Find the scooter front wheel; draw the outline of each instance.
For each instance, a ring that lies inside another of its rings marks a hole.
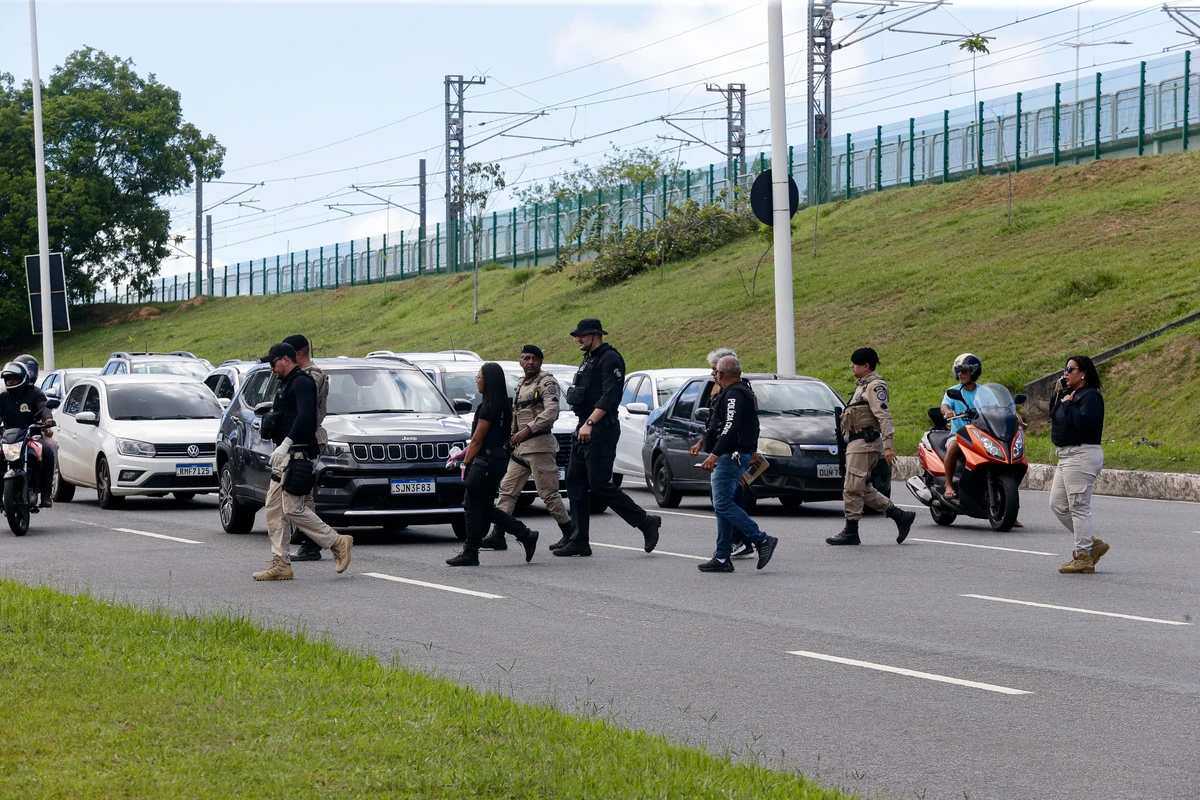
[[[1017,520],[1019,509],[1019,500],[1018,483],[1015,476],[1005,474],[995,477],[989,484],[989,522],[993,530],[1000,532],[1006,532],[1012,529]]]
[[[4,483],[3,494],[3,504],[7,520],[12,533],[17,536],[23,536],[28,532],[30,521],[30,513],[28,504],[20,501],[22,500],[20,488],[17,480],[9,480]]]

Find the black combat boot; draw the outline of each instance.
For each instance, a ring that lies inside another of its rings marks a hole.
[[[659,538],[659,533],[662,521],[662,517],[657,515],[647,514],[646,519],[640,529],[644,537],[644,551],[651,554],[657,545]]]
[[[305,535],[300,541],[297,550],[290,554],[290,560],[300,562],[322,560],[321,548],[314,542]]]
[[[858,532],[859,520],[847,520],[844,529],[837,535],[826,539],[827,544],[834,545],[859,545],[860,541]]]
[[[902,510],[895,505],[886,512],[886,516],[897,524],[898,534],[896,540],[898,544],[903,543],[909,533],[911,527],[915,520],[916,516],[916,512]]]
[[[525,551],[525,559],[527,563],[531,561],[534,553],[539,536],[539,532],[525,527],[523,531],[515,534],[515,538],[521,543]]]
[[[507,546],[504,533],[498,526],[493,526],[491,531],[480,543],[480,548],[501,551],[506,550]]]
[[[589,543],[570,540],[563,546],[552,550],[553,555],[559,557],[582,556],[591,556],[592,552]]]
[[[571,527],[570,522],[566,522],[562,523],[557,523],[563,537],[557,542],[549,546],[549,551],[554,551],[560,549],[569,543],[571,535]]]
[[[446,560],[447,565],[454,567],[459,566],[478,566],[480,562],[478,556],[478,549],[470,547],[464,547],[461,553],[451,558]]]

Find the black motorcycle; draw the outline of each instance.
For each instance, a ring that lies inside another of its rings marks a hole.
[[[35,422],[27,428],[4,428],[2,436],[2,447],[5,469],[3,480],[3,509],[12,533],[17,536],[23,536],[28,532],[31,514],[39,512],[37,490],[43,445],[42,436],[44,426],[42,422]]]

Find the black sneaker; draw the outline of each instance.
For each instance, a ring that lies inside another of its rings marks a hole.
[[[758,561],[756,567],[759,570],[763,569],[771,559],[778,543],[778,538],[767,535],[763,542],[758,545]]]
[[[556,549],[552,550],[554,556],[566,557],[573,556],[582,556],[584,557],[593,555],[589,543],[582,543],[574,541],[569,541],[564,545]]]
[[[659,533],[662,522],[662,517],[657,515],[647,514],[646,519],[641,529],[644,536],[644,551],[651,554],[657,545],[659,538]]]
[[[493,527],[492,531],[480,541],[480,548],[499,551],[503,551],[507,549],[507,545],[504,533],[497,528]]]
[[[479,566],[478,551],[465,549],[461,553],[451,558],[446,560],[446,564],[453,567],[462,566]]]
[[[731,556],[733,558],[742,558],[754,555],[756,551],[753,545],[748,542],[744,542],[735,549]]]
[[[715,558],[697,566],[699,571],[709,573],[731,573],[735,571],[734,566],[731,560],[727,559],[723,562]]]
[[[302,545],[294,552],[290,554],[290,560],[294,562],[315,561],[322,559],[321,549],[312,542],[306,545]]]

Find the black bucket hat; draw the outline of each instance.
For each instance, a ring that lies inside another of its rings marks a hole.
[[[599,319],[593,318],[585,318],[580,321],[575,330],[572,331],[570,335],[574,337],[592,334],[608,335],[607,331],[603,330],[603,327]]]

